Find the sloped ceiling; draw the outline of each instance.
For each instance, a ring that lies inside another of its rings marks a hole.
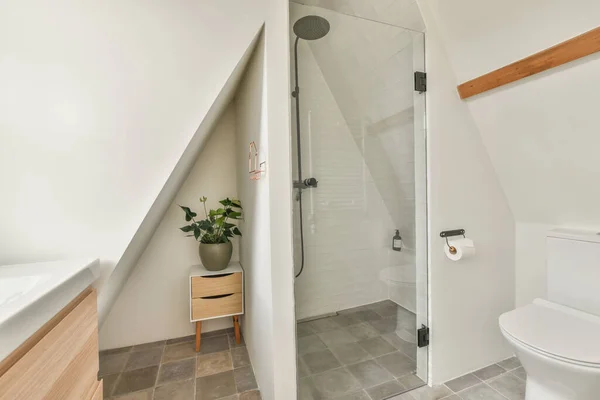
[[[0,6],[0,147],[0,179],[3,194],[0,198],[0,264],[91,256],[100,258],[107,277],[117,264],[116,283],[109,285],[114,293],[100,294],[100,310],[103,315],[152,234],[164,207],[177,190],[226,100],[227,94],[243,59],[263,23],[264,11],[262,5],[238,0],[198,1],[181,0],[80,2],[60,0],[50,3],[41,0],[5,1]]]
[[[479,129],[511,207],[517,221],[557,224],[600,225],[600,191],[598,184],[600,173],[599,153],[600,145],[600,113],[600,53],[580,60],[467,100],[470,111]],[[574,2],[537,0],[521,1],[485,2],[474,0],[425,0],[432,12],[444,39],[445,46],[459,84],[527,56],[599,26],[600,2],[592,0],[581,0]]]

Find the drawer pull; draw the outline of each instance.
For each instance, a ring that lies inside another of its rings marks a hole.
[[[202,278],[217,278],[229,276],[234,274],[232,273],[226,273],[224,274],[210,275],[206,276],[202,276]]]
[[[216,299],[228,297],[233,295],[233,293],[231,293],[229,294],[218,295],[210,296],[200,297],[203,299]]]

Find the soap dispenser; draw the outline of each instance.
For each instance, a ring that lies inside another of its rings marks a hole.
[[[402,249],[403,244],[402,239],[400,235],[399,230],[396,230],[392,240],[392,249],[395,251],[401,251]]]

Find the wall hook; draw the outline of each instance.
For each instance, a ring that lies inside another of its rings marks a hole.
[[[249,152],[248,156],[249,168],[249,175],[251,180],[261,180],[262,173],[266,173],[266,161],[259,163],[258,158],[258,150],[256,145],[253,140],[249,145]]]

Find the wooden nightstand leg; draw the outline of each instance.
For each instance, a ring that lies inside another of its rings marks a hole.
[[[241,343],[241,338],[239,322],[239,316],[233,316],[233,318],[235,333],[236,343],[239,344]]]
[[[200,351],[201,339],[201,327],[202,323],[201,321],[197,321],[196,324],[196,334],[195,351],[198,352]]]

